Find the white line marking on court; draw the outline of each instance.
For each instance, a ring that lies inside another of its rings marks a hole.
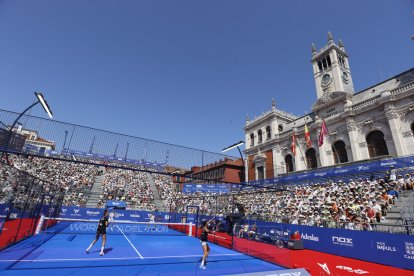
[[[143,257],[131,242],[126,236],[122,230],[118,225],[115,226],[117,226],[119,230],[123,235],[135,251],[141,259],[145,259]]]
[[[23,260],[0,260],[0,262],[48,262],[69,261],[99,261],[118,260],[135,260],[144,259],[140,257],[115,258],[109,258],[103,257],[105,258],[99,257],[101,258],[97,258],[67,259],[45,259]],[[203,255],[200,254],[196,255],[190,255],[168,256],[161,256],[149,257],[145,257],[145,259],[157,259],[178,258],[182,258],[199,257],[203,257],[201,256]],[[231,256],[242,256],[245,254],[237,253],[234,253],[230,254],[215,254],[209,255],[210,257]]]

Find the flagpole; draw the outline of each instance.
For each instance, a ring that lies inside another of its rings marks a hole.
[[[307,164],[305,159],[301,148],[299,144],[299,150],[301,153],[302,157],[304,161],[305,167],[307,170]]]
[[[321,167],[323,167],[321,155],[321,147],[323,151],[323,145],[320,147],[319,148],[318,153],[320,161]]]
[[[304,120],[305,121],[304,130],[305,134],[304,135],[305,143],[308,149],[307,136],[306,138],[307,122],[307,117],[305,117]],[[306,159],[305,159],[302,151],[300,147],[300,151],[303,159],[304,160],[305,168],[308,169],[307,166]],[[310,140],[310,137],[309,138]]]
[[[307,166],[306,161],[303,154],[300,144],[298,142],[299,146],[298,144],[299,150],[300,152],[304,162],[306,170],[307,168]],[[306,136],[305,138],[305,144],[306,142]],[[305,121],[305,126],[306,124],[306,119]]]

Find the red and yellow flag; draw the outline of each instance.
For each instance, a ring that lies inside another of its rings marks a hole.
[[[310,137],[310,133],[306,124],[305,125],[305,129],[304,127],[305,133],[305,139],[307,147],[308,148],[309,148],[313,145],[312,144]]]

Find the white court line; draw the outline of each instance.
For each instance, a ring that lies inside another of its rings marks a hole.
[[[126,236],[119,226],[117,225],[116,225],[120,231],[129,243],[133,248],[138,255],[141,259],[144,259],[137,249],[135,247],[131,242]]]
[[[98,261],[119,260],[130,260],[143,259],[139,257],[115,258],[106,258],[99,257],[101,258],[97,258],[67,259],[48,259],[20,260],[0,260],[0,262],[49,262],[68,261]],[[204,256],[200,254],[198,255],[189,255],[167,256],[161,256],[149,257],[145,257],[145,259],[157,259],[178,258],[185,258],[196,257],[200,257]],[[230,256],[242,256],[245,254],[237,253],[234,253],[230,254],[215,254],[209,255],[209,257]]]

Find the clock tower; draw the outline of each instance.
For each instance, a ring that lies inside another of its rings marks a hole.
[[[317,98],[319,99],[327,93],[339,91],[346,92],[353,94],[354,91],[351,73],[348,60],[348,56],[341,40],[336,45],[333,39],[332,35],[329,31],[328,36],[328,44],[317,52],[315,45],[312,44],[312,61],[314,76],[317,92]]]

